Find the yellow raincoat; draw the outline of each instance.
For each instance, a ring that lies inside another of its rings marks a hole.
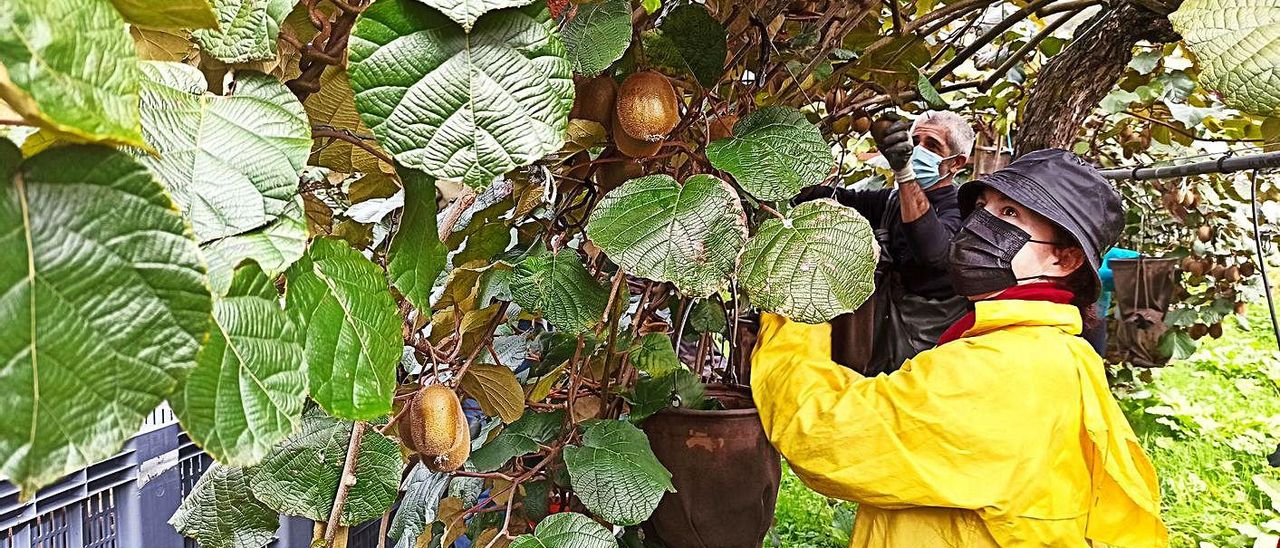
[[[1084,546],[1091,542],[1123,547],[1168,546],[1167,532],[1159,516],[1159,493],[1154,470],[1109,391],[1101,360],[1078,334],[1082,324],[1076,307],[1040,301],[999,300],[976,302],[976,324],[960,339],[920,354],[892,374],[867,378],[830,361],[830,326],[795,323],[770,313],[763,316],[751,376],[752,391],[767,435],[806,484],[824,495],[861,502],[850,546],[895,547]]]

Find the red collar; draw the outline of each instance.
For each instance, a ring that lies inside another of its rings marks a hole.
[[[1020,300],[1045,301],[1068,305],[1075,295],[1070,291],[1050,282],[1039,282],[1031,284],[1013,286],[987,300]],[[974,311],[970,311],[947,329],[939,338],[937,345],[941,345],[960,338],[975,325],[976,315]]]

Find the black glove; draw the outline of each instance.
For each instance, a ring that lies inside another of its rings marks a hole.
[[[807,187],[801,190],[798,195],[791,200],[791,205],[797,205],[801,203],[827,198],[834,198],[836,191],[834,187],[820,184]]]
[[[911,140],[910,132],[912,124],[909,120],[901,119],[896,113],[885,113],[880,120],[892,120],[892,124],[883,132],[872,132],[877,148],[887,161],[893,170],[897,171],[905,167],[909,164],[914,147]]]

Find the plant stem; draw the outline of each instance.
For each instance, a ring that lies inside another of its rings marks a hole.
[[[381,520],[379,530],[378,543],[377,548],[386,548],[386,539],[390,523],[390,508],[384,514]]]
[[[394,164],[394,159],[387,155],[382,151],[368,143],[368,141],[375,141],[375,137],[362,135],[349,130],[327,126],[312,126],[312,139],[329,138],[338,139],[358,147],[374,156],[380,160],[389,164]]]
[[[463,194],[458,197],[450,207],[447,214],[438,227],[438,232],[439,238],[443,243],[452,233],[454,227],[460,219],[464,212],[474,204],[478,196],[476,192],[468,187],[465,189]]]
[[[325,548],[333,548],[334,539],[338,531],[340,518],[351,489],[356,482],[355,471],[358,462],[359,449],[365,430],[366,424],[362,421],[353,422],[349,444],[333,505],[325,530]]]
[[[510,303],[509,301],[502,301],[498,310],[485,329],[486,336],[481,341],[486,341],[491,339],[498,325],[500,325],[505,318],[506,311]],[[461,381],[462,377],[478,356],[481,350],[485,349],[486,344],[478,344],[476,348],[472,350],[459,370],[455,373],[455,377],[452,380],[452,386],[456,387]],[[461,346],[461,338],[458,345]]]

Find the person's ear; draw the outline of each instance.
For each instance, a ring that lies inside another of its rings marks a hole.
[[[1053,277],[1065,277],[1083,266],[1085,262],[1085,258],[1083,250],[1078,247],[1070,247],[1068,248],[1059,248],[1054,251],[1055,261],[1048,268],[1046,275]]]
[[[948,176],[953,176],[963,169],[968,162],[968,157],[964,155],[959,155],[945,161],[949,165],[946,167]]]

